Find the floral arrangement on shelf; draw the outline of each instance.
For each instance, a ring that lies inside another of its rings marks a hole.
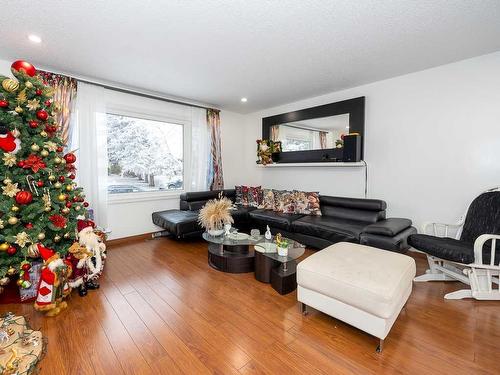
[[[256,141],[257,145],[257,158],[258,156],[257,164],[267,165],[273,163],[273,154],[277,154],[277,153],[281,152],[281,141],[275,141],[270,140],[260,139]]]
[[[227,224],[232,224],[234,221],[230,213],[230,211],[233,205],[232,201],[220,193],[217,199],[209,200],[201,209],[198,217],[198,221],[201,226],[206,229],[209,234],[216,236],[224,233],[224,226]]]

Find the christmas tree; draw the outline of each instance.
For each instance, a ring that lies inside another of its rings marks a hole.
[[[41,246],[51,249],[63,258],[77,238],[77,217],[81,215],[87,216],[88,203],[84,201],[83,191],[74,184],[76,156],[71,152],[63,153],[64,145],[59,135],[55,117],[60,109],[58,104],[52,100],[53,88],[46,86],[37,74],[34,66],[24,61],[17,61],[12,64],[11,70],[15,78],[0,76],[0,201],[0,285],[8,282],[8,276],[20,273],[18,284],[27,289],[31,284],[29,278],[22,276],[30,270],[32,260],[40,257],[39,250]]]

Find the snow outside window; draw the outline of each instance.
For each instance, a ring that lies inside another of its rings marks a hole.
[[[183,125],[108,113],[106,116],[107,126],[108,164],[108,194],[182,190],[184,186],[183,141]]]

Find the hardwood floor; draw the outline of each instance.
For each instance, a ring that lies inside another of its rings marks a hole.
[[[164,238],[149,241],[139,240],[125,244],[121,243],[109,249],[105,274],[101,279],[101,288],[82,299],[75,292],[68,309],[55,318],[46,318],[33,310],[32,305],[0,305],[0,309],[26,315],[34,328],[40,328],[49,341],[47,354],[41,363],[41,375],[76,374],[305,374],[498,374],[500,370],[500,302],[444,301],[443,294],[461,288],[460,283],[415,283],[413,294],[388,336],[383,354],[375,353],[377,339],[315,310],[305,317],[301,315],[295,292],[280,297],[269,285],[255,281],[253,274],[226,274],[214,270],[207,265],[207,244],[202,241],[180,243]],[[425,270],[425,260],[417,258],[418,274]]]

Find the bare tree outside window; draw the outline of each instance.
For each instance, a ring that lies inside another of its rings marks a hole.
[[[107,114],[107,126],[108,134],[107,138],[108,152],[108,193],[112,194],[183,189],[183,125],[113,114]]]

